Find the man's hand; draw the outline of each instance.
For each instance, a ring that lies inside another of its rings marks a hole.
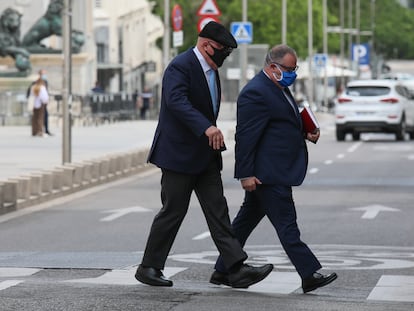
[[[241,184],[243,189],[250,192],[256,190],[256,185],[258,185],[262,184],[261,181],[257,178],[253,176],[253,177],[244,178],[241,180]]]
[[[218,128],[214,126],[210,126],[205,132],[205,134],[208,138],[209,140],[209,144],[214,150],[218,150],[224,147],[224,137],[222,133]]]
[[[316,131],[312,133],[307,133],[307,137],[306,138],[310,141],[314,143],[316,143],[318,140],[320,136],[320,130],[318,129],[316,129]]]

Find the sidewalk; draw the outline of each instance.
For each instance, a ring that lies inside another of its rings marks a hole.
[[[0,182],[5,180],[36,171],[53,168],[62,164],[62,128],[54,128],[52,123],[51,130],[54,136],[41,138],[31,136],[31,128],[27,126],[8,126],[0,127]],[[138,121],[130,121],[94,126],[72,128],[71,159],[73,163],[90,160],[112,154],[140,149],[146,149],[150,147],[158,120],[140,120]],[[218,125],[225,136],[226,140],[233,139],[236,115],[236,108],[234,103],[222,103]],[[322,128],[325,122],[332,122],[333,115],[325,113],[315,113]]]
[[[28,126],[5,126],[0,128],[0,182],[9,178],[13,178],[42,170],[49,169],[62,165],[62,129],[51,127],[51,132],[55,135],[48,137],[31,137],[31,128]],[[158,120],[140,120],[138,121],[128,121],[97,126],[81,127],[72,127],[71,159],[73,163],[90,160],[118,153],[141,149],[146,149],[150,148]],[[234,128],[235,121],[220,121],[221,128],[225,136],[229,128]]]
[[[27,126],[7,126],[5,127],[0,127],[0,148],[1,152],[0,161],[0,181],[8,178],[15,177],[37,171],[46,169],[50,169],[56,166],[62,165],[62,129],[51,127],[51,131],[55,136],[41,137],[31,137],[31,128]],[[71,159],[74,163],[82,161],[89,160],[109,154],[128,151],[148,147],[151,143],[156,125],[156,121],[130,121],[117,123],[86,127],[72,127],[71,152]]]
[[[50,129],[54,136],[42,137],[31,137],[31,126],[0,126],[0,213],[36,204],[104,183],[135,174],[150,167],[146,162],[147,154],[151,145],[158,120],[139,120],[137,121],[127,121],[96,126],[73,127],[71,131],[71,162],[63,165],[62,160],[63,156],[62,129],[50,125]],[[234,102],[222,104],[218,126],[224,135],[229,151],[232,150],[236,121],[236,110]],[[325,113],[315,113],[322,128],[328,123],[332,123],[333,115]]]

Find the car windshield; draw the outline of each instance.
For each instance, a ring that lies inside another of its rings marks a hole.
[[[346,88],[346,94],[352,96],[377,96],[386,95],[390,93],[390,88],[385,86],[355,86],[351,87]]]

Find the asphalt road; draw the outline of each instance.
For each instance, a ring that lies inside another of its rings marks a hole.
[[[414,215],[412,190],[414,183],[414,145],[412,141],[395,142],[392,135],[365,135],[361,142],[347,141],[339,143],[334,140],[333,125],[328,124],[323,130],[321,140],[315,145],[309,143],[310,159],[308,175],[304,185],[294,188],[294,193],[302,236],[322,262],[324,272],[336,271],[339,277],[334,283],[308,294],[302,294],[299,279],[282,249],[273,229],[266,219],[260,224],[247,242],[246,249],[251,264],[274,263],[275,269],[264,281],[243,291],[208,284],[217,252],[208,234],[208,230],[197,201],[193,199],[187,216],[180,230],[164,272],[174,280],[173,288],[155,288],[140,284],[133,277],[137,265],[140,261],[152,219],[160,207],[159,183],[160,175],[157,169],[129,178],[95,188],[37,206],[0,216],[0,310],[290,310],[394,310],[414,310],[414,232],[412,222]],[[243,195],[238,183],[232,177],[233,160],[232,143],[227,143],[229,150],[225,152],[223,179],[231,217],[236,213]]]

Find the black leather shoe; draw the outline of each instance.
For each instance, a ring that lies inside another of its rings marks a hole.
[[[160,269],[158,269],[150,267],[144,267],[140,264],[136,271],[135,278],[140,282],[148,285],[155,286],[166,286],[171,287],[173,284],[173,282],[165,277]]]
[[[228,274],[225,274],[218,271],[214,271],[211,277],[209,282],[213,284],[231,286],[228,276]]]
[[[330,283],[337,279],[337,275],[338,274],[334,273],[328,275],[324,275],[317,272],[316,272],[310,277],[302,280],[302,288],[304,293],[306,293],[329,284]]]
[[[244,263],[237,272],[228,274],[228,278],[230,285],[234,288],[248,288],[249,286],[261,281],[267,276],[268,276],[273,269],[273,264],[267,264],[263,266],[259,267],[253,267]]]

